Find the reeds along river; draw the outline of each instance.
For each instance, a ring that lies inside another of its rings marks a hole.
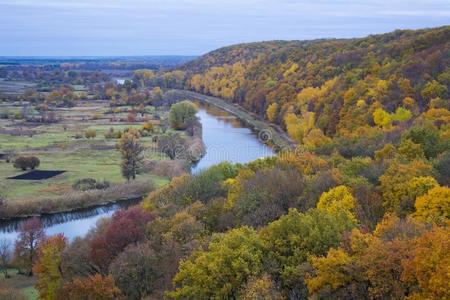
[[[203,141],[206,146],[206,153],[198,163],[192,167],[192,171],[194,174],[211,166],[221,162],[226,161],[237,163],[246,163],[262,157],[272,156],[274,152],[271,148],[264,144],[252,130],[244,126],[241,122],[231,115],[221,110],[203,105],[199,105],[198,115],[203,127]],[[133,199],[128,201],[65,213],[61,213],[44,216],[42,218],[46,231],[47,235],[62,233],[70,239],[80,236],[84,236],[96,223],[100,218],[111,216],[116,210],[130,206],[139,203],[140,199]],[[0,222],[0,239],[5,239],[15,240],[18,234],[17,232],[20,225],[23,220],[11,220],[4,222]]]

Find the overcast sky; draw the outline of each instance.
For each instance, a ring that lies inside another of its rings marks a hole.
[[[295,0],[87,0],[0,0],[0,55],[17,56],[27,55],[36,56],[55,55],[64,56],[115,55],[198,55],[220,47],[236,43],[278,39],[288,40],[299,39],[357,37],[400,29],[410,29],[450,25],[450,0]]]

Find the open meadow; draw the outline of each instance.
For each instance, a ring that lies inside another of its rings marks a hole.
[[[34,123],[9,118],[0,120],[0,189],[8,204],[26,204],[40,199],[51,198],[73,193],[73,185],[79,180],[89,178],[94,179],[99,182],[108,182],[111,186],[122,184],[126,181],[122,176],[120,166],[121,157],[116,148],[118,134],[129,128],[141,128],[143,124],[152,124],[156,130],[159,126],[161,117],[166,118],[164,111],[156,111],[154,107],[148,106],[138,116],[131,111],[131,107],[123,107],[112,109],[105,101],[96,101],[86,102],[81,101],[73,108],[59,108],[51,111],[54,122],[50,123]],[[39,180],[25,180],[7,179],[27,172],[14,167],[8,156],[37,156],[40,161],[39,170],[47,170],[66,171],[61,174],[51,178]],[[145,159],[154,161],[165,159],[165,155],[159,153],[153,134],[140,137],[145,149]],[[166,182],[165,178],[143,171],[137,178],[136,182],[147,183],[158,187]],[[14,116],[24,110],[22,107],[4,105],[1,109],[3,113],[7,112]],[[33,107],[27,107],[27,113],[32,116],[35,112]],[[137,196],[130,190],[130,195]]]

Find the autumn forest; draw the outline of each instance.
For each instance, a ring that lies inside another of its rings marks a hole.
[[[32,72],[50,84],[52,93],[40,91],[38,87],[4,98],[4,103],[30,101],[41,112],[51,112],[53,107],[72,108],[102,99],[105,118],[125,118],[111,133],[111,158],[117,153],[125,177],[116,182],[101,174],[111,184],[123,184],[127,192],[139,190],[142,200],[97,221],[86,235],[74,238],[46,233],[43,221],[39,217],[27,218],[10,250],[0,244],[0,261],[5,274],[13,268],[35,279],[34,286],[40,299],[418,299],[450,299],[450,26],[429,29],[403,30],[351,39],[325,39],[301,41],[272,41],[233,45],[215,50],[197,58],[158,66],[140,65],[128,68],[126,82],[116,83],[105,70],[96,75],[74,71],[71,79],[63,66],[60,73],[32,67],[26,73],[12,69],[4,74],[22,79]],[[208,96],[208,105],[215,105],[214,99],[253,130],[256,137],[262,131],[252,121],[266,124],[269,136],[263,142],[277,153],[245,163],[224,161],[194,173],[189,170],[208,150],[208,141],[196,160],[183,158],[177,149],[201,146],[201,124],[195,115],[199,109],[195,104],[204,96]],[[22,299],[23,295],[12,287],[0,285],[0,299]],[[147,166],[140,152],[147,148],[157,149],[158,155],[152,154],[152,167]],[[97,124],[97,137],[81,137],[86,143],[99,140],[103,129]],[[75,80],[87,89],[79,93],[70,89]],[[198,100],[179,95],[184,92],[199,94]],[[43,209],[49,202],[36,202],[32,208]],[[273,142],[275,134],[286,143],[279,145]],[[4,208],[14,210],[6,195]],[[80,197],[80,207],[89,207]]]

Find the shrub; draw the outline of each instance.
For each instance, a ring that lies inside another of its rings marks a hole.
[[[105,189],[110,187],[110,182],[104,180],[103,182],[97,181],[95,179],[91,178],[82,178],[84,179],[79,179],[72,185],[72,189],[82,191],[93,190],[95,189],[100,190]]]
[[[96,136],[96,130],[94,129],[90,129],[86,130],[84,134],[86,138],[90,139],[91,138],[95,138]]]
[[[107,131],[104,135],[106,139],[119,139],[121,138],[123,133],[120,131],[115,131],[114,128],[111,127],[108,132]]]
[[[40,161],[38,157],[32,156],[26,157],[28,156],[20,156],[16,158],[13,165],[15,168],[25,170],[29,168],[32,169],[34,169],[40,165]]]

